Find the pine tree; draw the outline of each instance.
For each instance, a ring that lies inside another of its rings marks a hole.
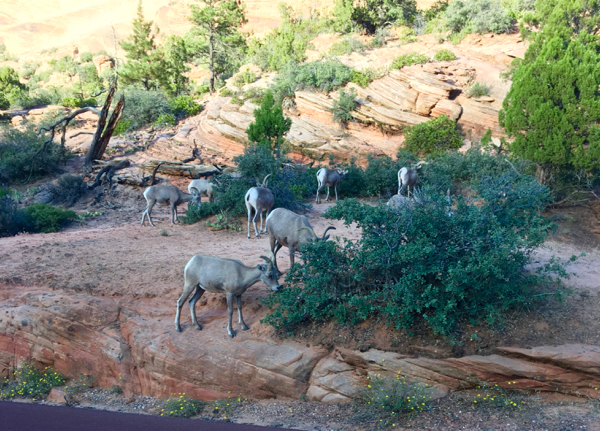
[[[157,48],[155,39],[159,32],[158,26],[153,28],[153,22],[144,20],[142,5],[141,0],[139,0],[137,11],[137,15],[133,22],[133,32],[126,41],[120,42],[120,46],[126,53],[127,61],[123,67],[119,70],[119,76],[124,84],[141,83],[146,90],[158,87],[165,83],[166,78],[165,73],[166,64],[161,52]]]
[[[256,144],[267,148],[276,154],[277,165],[278,167],[281,155],[281,147],[284,141],[284,137],[289,131],[293,121],[288,117],[284,117],[282,105],[275,103],[272,93],[268,90],[261,104],[260,108],[254,111],[255,121],[249,125],[246,131],[249,141]]]
[[[514,74],[512,86],[503,103],[503,108],[500,112],[500,123],[514,140],[510,148],[515,154],[538,163],[538,179],[546,180],[546,171],[553,166],[592,169],[600,167],[600,42],[597,34],[587,34],[588,29],[595,28],[597,17],[588,13],[588,9],[581,7],[577,19],[571,7],[584,1],[579,0],[571,1],[560,0],[553,10],[549,9],[541,30],[536,36],[535,42],[531,44],[523,60]],[[591,0],[585,6],[596,4],[595,0]]]
[[[167,40],[162,47],[166,68],[165,79],[166,91],[171,95],[179,95],[184,93],[189,83],[189,78],[185,75],[189,70],[187,63],[190,56],[186,42],[182,37],[175,35],[171,35]]]
[[[191,5],[191,16],[187,18],[195,25],[194,33],[197,37],[196,54],[208,64],[210,74],[209,83],[209,89],[212,94],[215,90],[215,77],[226,69],[229,62],[241,51],[245,51],[246,47],[245,37],[238,31],[239,27],[247,22],[245,15],[245,7],[238,0],[204,0],[205,7],[201,8],[197,5]]]

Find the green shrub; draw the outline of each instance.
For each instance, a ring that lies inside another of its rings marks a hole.
[[[75,204],[87,189],[87,185],[83,180],[82,176],[67,174],[63,174],[58,179],[56,184],[50,184],[48,190],[52,196],[51,202],[55,204],[63,204],[67,206],[71,206]]]
[[[350,82],[352,82],[358,85],[363,88],[366,88],[372,81],[369,76],[368,74],[363,71],[356,70],[352,70]]]
[[[33,365],[24,362],[14,373],[14,381],[8,381],[6,387],[0,391],[0,399],[21,398],[19,397],[31,398],[35,401],[46,397],[53,387],[63,385],[65,381],[61,374],[53,372],[51,368],[47,367],[41,372],[36,369]]]
[[[417,6],[415,0],[399,0],[392,2],[384,0],[367,0],[357,4],[354,8],[352,15],[352,20],[365,29],[368,33],[373,34],[379,28],[395,24],[411,24],[417,14]]]
[[[373,196],[379,196],[387,198],[395,194],[398,188],[398,174],[399,166],[397,161],[393,161],[390,157],[387,156],[376,158],[370,155],[368,157],[368,165],[364,172],[365,183],[364,185],[367,194]]]
[[[338,59],[325,59],[303,64],[297,67],[296,81],[298,89],[318,89],[324,92],[329,92],[335,90],[349,82],[351,78],[351,69],[347,66],[343,65]]]
[[[64,56],[59,59],[50,63],[54,71],[61,73],[65,73],[71,77],[77,73],[78,69],[78,64],[74,61],[72,57],[68,56]]]
[[[94,54],[90,52],[84,52],[80,54],[80,62],[83,63],[92,62],[93,60]]]
[[[80,108],[81,106],[81,99],[74,97],[66,97],[62,99],[61,104],[63,106],[69,108]]]
[[[455,121],[443,115],[437,118],[426,122],[405,128],[405,142],[404,149],[411,152],[421,155],[438,155],[446,151],[453,149],[459,149],[462,145],[462,135]]]
[[[455,0],[450,3],[445,12],[445,14],[449,28],[453,33],[472,33],[476,32],[482,34],[490,32],[497,33],[509,33],[513,26],[513,20],[508,11],[503,8],[500,0]]]
[[[409,380],[398,371],[395,377],[377,374],[367,377],[367,387],[360,391],[357,399],[376,414],[384,414],[388,418],[386,425],[392,424],[400,418],[402,413],[415,413],[426,409],[431,400],[431,395],[433,391],[433,387],[423,383]]]
[[[11,183],[19,181],[24,181],[30,178],[35,178],[56,172],[60,164],[66,160],[66,156],[61,146],[54,143],[49,143],[43,153],[38,153],[44,144],[45,138],[37,133],[31,124],[22,130],[15,128],[10,125],[6,125],[0,129],[0,135],[3,137],[0,140],[0,183]]]
[[[485,322],[498,328],[507,310],[531,306],[545,296],[532,294],[541,286],[551,285],[553,294],[561,296],[564,291],[557,285],[559,278],[568,276],[562,264],[554,259],[537,270],[527,269],[532,260],[535,248],[542,244],[553,226],[552,222],[540,215],[549,200],[549,191],[531,177],[510,172],[498,177],[481,177],[470,191],[479,198],[479,207],[462,196],[454,196],[451,203],[451,217],[446,193],[426,187],[417,195],[424,203],[393,210],[385,205],[375,206],[347,198],[324,213],[327,218],[344,220],[345,224],[357,223],[362,232],[361,240],[336,243],[332,241],[313,243],[302,248],[302,257],[308,264],[296,265],[287,275],[288,288],[270,295],[266,303],[271,309],[263,321],[288,332],[312,321],[320,322],[332,319],[344,324],[355,324],[370,318],[383,320],[399,329],[423,324],[435,332],[451,337],[458,325]],[[548,277],[549,273],[555,273],[556,278]]]
[[[236,87],[241,87],[247,84],[253,83],[257,78],[256,74],[255,74],[248,69],[250,68],[246,68],[243,72],[237,74],[233,82]]]
[[[355,159],[351,159],[349,163],[344,164],[339,168],[348,171],[345,179],[341,181],[338,187],[338,192],[341,197],[359,196],[363,196],[366,194],[365,185],[365,180],[364,171],[361,167],[357,165]],[[320,192],[323,193],[324,189]]]
[[[88,99],[83,99],[80,104],[82,108],[87,107],[94,107],[98,106],[98,103],[96,99],[94,98],[86,98]]]
[[[115,135],[124,135],[131,127],[132,121],[130,120],[125,120],[120,119],[115,128],[113,131],[114,136]]]
[[[449,4],[449,0],[439,0],[434,3],[425,11],[424,15],[424,19],[428,22],[433,20],[443,13],[448,8]]]
[[[333,13],[333,20],[332,25],[334,30],[342,34],[346,34],[355,31],[358,27],[352,19],[352,14],[354,10],[353,0],[335,0],[334,8]]]
[[[479,82],[475,82],[475,83],[468,87],[468,88],[465,93],[468,97],[475,98],[481,97],[487,95],[490,93],[489,89],[486,85]]]
[[[0,110],[6,110],[10,108],[10,102],[9,100],[5,98],[4,94],[0,93]]]
[[[341,40],[335,43],[330,47],[329,51],[329,55],[334,56],[346,55],[350,54],[354,52],[363,52],[364,46],[360,40],[352,36],[346,36]]]
[[[380,27],[375,30],[373,39],[371,41],[369,45],[372,47],[380,47],[385,46],[387,38],[392,35],[388,27]]]
[[[416,64],[423,64],[427,63],[431,61],[431,59],[425,55],[416,52],[412,52],[412,53],[401,55],[394,59],[390,66],[391,69],[400,69],[405,66],[408,66]]]
[[[398,34],[398,42],[402,45],[418,41],[417,40],[414,30],[413,29],[408,27],[405,27],[401,29],[400,34]]]
[[[33,62],[28,62],[26,63],[25,63],[22,70],[19,74],[21,78],[25,79],[29,79],[34,75],[36,70],[41,66],[40,62],[31,63]]]
[[[169,114],[161,114],[153,124],[154,127],[160,128],[164,128],[176,125],[177,121],[175,117],[173,115]]]
[[[121,118],[122,122],[131,121],[127,131],[137,130],[145,126],[154,123],[162,115],[167,114],[171,114],[171,107],[165,95],[161,91],[155,90],[145,91],[134,87],[125,90],[125,95],[126,101]]]
[[[49,233],[58,231],[70,220],[77,219],[77,216],[75,212],[71,210],[66,210],[46,204],[38,203],[25,208],[24,210],[26,215],[25,219],[28,226],[35,232]]]
[[[451,61],[456,59],[456,55],[451,51],[448,49],[441,49],[443,50],[438,50],[434,56],[434,60],[439,61]]]
[[[180,394],[179,398],[168,399],[161,411],[160,417],[162,416],[189,418],[202,412],[206,404],[205,402],[188,398],[185,398],[185,394]]]
[[[13,236],[24,230],[25,223],[24,218],[24,213],[18,210],[16,201],[9,197],[0,197],[0,237]]]
[[[352,88],[350,92],[345,92],[342,88],[339,91],[338,99],[333,99],[333,105],[331,109],[333,116],[333,120],[339,122],[343,126],[345,126],[347,122],[353,119],[352,111],[356,108],[356,101],[357,95],[356,91]]]

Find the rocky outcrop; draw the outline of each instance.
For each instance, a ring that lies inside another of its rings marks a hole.
[[[105,70],[114,68],[114,64],[112,59],[106,55],[98,55],[93,57],[92,61],[95,66],[98,73],[99,74],[100,74],[105,71]]]
[[[208,309],[203,312],[205,327],[201,333],[186,325],[183,333],[176,332],[172,324],[172,313],[166,313],[161,301],[143,305],[122,299],[40,289],[29,293],[1,295],[5,299],[0,304],[0,376],[7,376],[23,359],[51,367],[66,376],[77,379],[81,373],[92,376],[96,385],[107,388],[117,384],[128,394],[134,393],[159,397],[166,397],[182,392],[204,400],[226,397],[229,392],[255,398],[283,397],[297,399],[304,395],[309,400],[331,403],[349,402],[366,383],[366,377],[377,374],[393,377],[399,372],[410,380],[420,381],[432,387],[432,398],[439,398],[452,391],[472,388],[484,382],[512,389],[526,389],[600,398],[600,355],[600,346],[569,345],[528,349],[503,347],[497,349],[499,354],[456,358],[434,359],[371,349],[363,353],[338,347],[329,354],[323,349],[306,347],[294,342],[277,343],[264,333],[262,337],[229,339],[221,325],[206,326],[206,321],[214,318]]]

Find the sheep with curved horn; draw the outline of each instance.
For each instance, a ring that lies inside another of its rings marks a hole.
[[[260,233],[268,233],[268,229],[265,223],[265,230],[263,231],[263,212],[266,212],[266,217],[268,217],[274,204],[274,198],[272,192],[266,188],[267,182],[267,178],[271,175],[269,174],[264,178],[263,183],[249,189],[245,196],[245,201],[248,212],[248,238],[250,238],[250,226],[251,218],[253,223],[256,237],[260,239],[260,235],[256,225],[256,220],[260,213]],[[256,212],[252,219],[252,208]]]
[[[324,241],[330,237],[326,235],[329,230],[336,230],[332,225],[326,228],[321,238],[317,236],[306,216],[299,215],[289,210],[282,208],[277,208],[271,212],[266,221],[266,225],[270,235],[270,244],[272,256],[275,265],[277,265],[276,260],[276,254],[283,246],[288,247],[290,256],[290,265],[294,266],[294,258],[295,252],[303,245],[315,241]]]

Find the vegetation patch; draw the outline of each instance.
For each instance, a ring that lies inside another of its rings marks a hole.
[[[179,397],[168,399],[161,410],[160,416],[188,418],[198,415],[202,412],[207,403],[202,401],[188,398],[185,397],[186,393],[181,393]]]
[[[461,148],[462,144],[462,135],[455,121],[443,115],[423,123],[412,126],[405,129],[405,139],[404,150],[421,155],[439,155],[449,150]]]
[[[456,59],[456,55],[451,51],[448,49],[441,49],[443,50],[438,50],[434,56],[434,60],[439,61],[451,61]]]
[[[432,60],[428,56],[416,52],[412,52],[412,53],[400,55],[393,60],[390,66],[390,69],[400,69],[405,66],[408,66],[416,64],[424,64],[429,62]]]
[[[35,401],[45,398],[53,387],[58,386],[62,386],[65,382],[63,376],[55,372],[48,366],[41,372],[31,364],[27,363],[23,363],[13,374],[13,380],[5,378],[0,389],[0,399],[23,398],[31,398]]]

